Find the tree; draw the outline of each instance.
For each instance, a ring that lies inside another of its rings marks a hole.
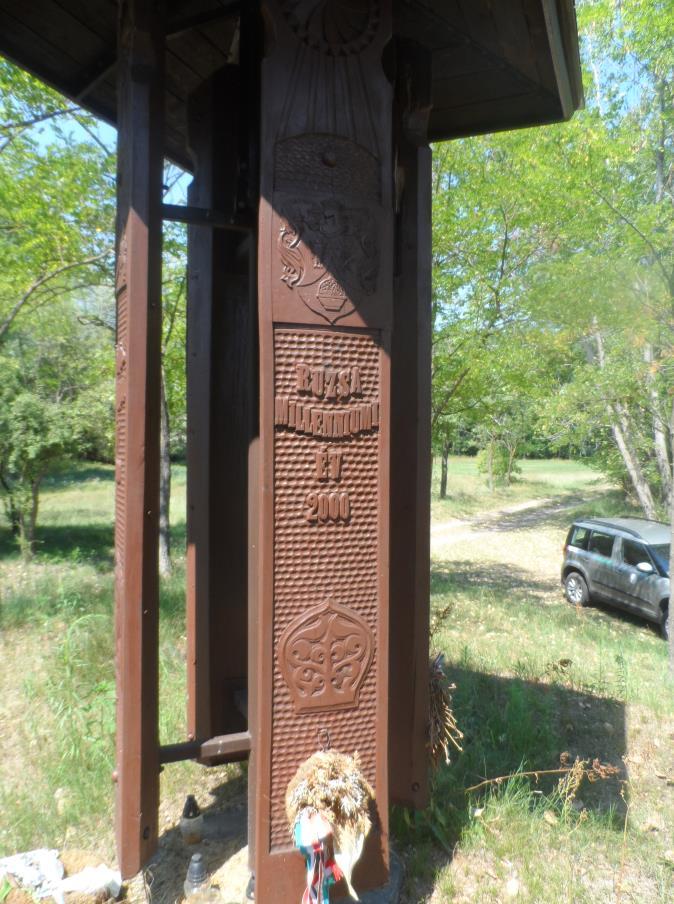
[[[3,348],[0,358],[4,379],[0,388],[0,490],[6,514],[24,557],[28,559],[34,554],[40,490],[45,477],[54,473],[68,461],[84,452],[101,425],[111,418],[113,409],[109,374],[100,365],[106,362],[97,344],[98,336],[78,323],[73,306],[65,302],[51,310],[52,317],[42,322],[40,328],[13,335]]]

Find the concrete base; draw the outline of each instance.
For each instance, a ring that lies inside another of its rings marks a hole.
[[[392,850],[390,856],[390,875],[389,882],[385,887],[366,892],[359,896],[361,904],[399,904],[401,898],[404,875],[402,863]],[[354,899],[350,897],[338,899],[334,904],[355,904]]]

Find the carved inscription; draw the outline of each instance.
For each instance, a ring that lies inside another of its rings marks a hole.
[[[379,576],[380,340],[366,330],[335,330],[279,326],[274,329],[274,688],[272,736],[274,757],[271,763],[272,850],[287,847],[287,827],[283,807],[284,791],[298,764],[315,750],[319,730],[327,729],[335,749],[358,750],[367,775],[375,781],[378,665],[377,644]]]
[[[339,370],[325,367],[311,367],[303,362],[296,365],[296,389],[299,399],[288,396],[275,396],[275,425],[320,438],[340,439],[377,429],[379,424],[379,402],[375,401],[342,409],[320,406],[304,401],[308,395],[322,401],[347,401],[352,398],[360,398],[364,395],[361,383],[360,368],[356,365]]]
[[[359,691],[372,661],[373,649],[372,633],[366,621],[349,608],[329,602],[309,610],[291,622],[281,638],[279,648],[279,656],[295,709],[299,712],[357,707]]]

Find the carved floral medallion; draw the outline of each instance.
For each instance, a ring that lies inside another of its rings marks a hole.
[[[354,708],[358,705],[358,695],[371,664],[374,650],[373,634],[367,623],[360,615],[349,608],[330,602],[312,608],[292,621],[280,638],[278,653],[280,666],[296,711],[301,712]]]

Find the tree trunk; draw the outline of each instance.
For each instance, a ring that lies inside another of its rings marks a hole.
[[[491,493],[494,489],[494,472],[493,468],[494,462],[494,444],[491,440],[487,446],[487,474],[488,488]]]
[[[645,477],[634,448],[629,421],[623,406],[619,404],[609,406],[613,414],[614,422],[612,426],[613,435],[626,467],[639,502],[647,518],[651,520],[657,520],[657,510],[651,489]]]
[[[163,576],[171,575],[172,569],[170,550],[171,543],[170,532],[170,504],[171,482],[170,441],[170,425],[164,374],[162,368],[161,381],[160,431],[160,488],[159,511],[159,573]]]
[[[674,566],[674,492],[670,502],[669,518],[671,526],[671,530],[669,552],[669,564],[670,584],[671,582],[671,576],[674,572],[671,567]],[[674,619],[669,618],[669,670],[674,676]],[[670,435],[674,436],[674,404],[672,404],[672,409],[669,418],[669,427]],[[669,609],[670,613],[674,612],[671,600],[671,587],[670,589]]]
[[[506,478],[506,485],[511,486],[513,469],[515,464],[517,452],[517,445],[511,446],[507,446],[508,458]]]
[[[20,549],[24,561],[29,561],[33,558],[35,551],[35,531],[38,513],[39,497],[39,492],[41,479],[38,479],[31,484],[31,501],[27,511],[22,509],[18,513],[18,526],[19,530],[18,535]]]
[[[620,401],[606,404],[613,435],[640,504],[647,518],[653,520],[657,520],[657,512],[655,503],[650,487],[641,467],[632,437],[632,431],[627,410]],[[595,329],[594,336],[597,348],[599,369],[603,370],[605,365],[605,354],[603,340],[599,329]]]
[[[440,498],[445,499],[447,495],[448,462],[449,448],[449,444],[444,444],[442,449],[441,458],[441,468],[440,491]]]
[[[661,479],[663,491],[663,500],[667,511],[670,511],[672,503],[672,474],[667,441],[665,420],[662,416],[655,377],[652,367],[654,359],[652,346],[648,343],[644,349],[644,360],[648,366],[646,370],[646,377],[651,404],[653,421],[654,450],[659,474]]]

